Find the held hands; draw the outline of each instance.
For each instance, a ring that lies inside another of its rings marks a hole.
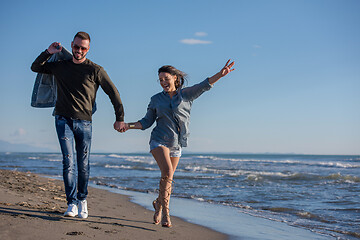
[[[126,123],[122,121],[116,121],[114,124],[114,129],[117,131],[122,133],[128,130],[128,128]]]
[[[142,126],[140,122],[127,123],[121,122],[115,122],[114,125],[114,129],[118,131],[119,132],[123,133],[130,129],[142,129]],[[115,124],[119,123],[119,125],[117,125]]]
[[[59,42],[55,42],[53,43],[48,47],[47,51],[51,54],[52,54],[56,53],[61,52],[62,48],[61,44]]]
[[[125,125],[124,132],[125,132],[130,129],[130,124],[129,123],[125,123]]]

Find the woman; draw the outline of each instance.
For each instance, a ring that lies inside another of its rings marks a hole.
[[[186,74],[173,67],[168,65],[161,67],[158,71],[159,80],[163,91],[153,96],[148,106],[147,112],[144,118],[137,122],[133,123],[126,123],[126,127],[125,131],[129,129],[140,129],[144,130],[150,127],[156,121],[156,126],[151,133],[150,144],[150,151],[155,159],[161,171],[161,178],[159,186],[159,196],[153,203],[155,211],[154,218],[154,223],[158,225],[161,221],[163,227],[172,227],[169,212],[169,204],[174,173],[181,157],[181,148],[187,146],[187,139],[189,134],[188,125],[189,127],[190,112],[193,101],[203,93],[211,88],[213,84],[233,70],[234,63],[228,60],[224,67],[212,77],[206,79],[202,82],[191,87],[182,88],[183,86]]]

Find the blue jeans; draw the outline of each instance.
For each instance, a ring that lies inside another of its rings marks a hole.
[[[63,157],[63,176],[67,201],[68,204],[75,203],[79,200],[85,200],[87,196],[88,192],[87,188],[88,184],[90,168],[89,160],[92,132],[92,122],[84,120],[72,119],[64,116],[56,115],[55,120],[56,129],[62,153]],[[74,141],[75,143],[76,152],[77,174],[76,171]],[[77,182],[76,179],[76,174],[77,176]]]

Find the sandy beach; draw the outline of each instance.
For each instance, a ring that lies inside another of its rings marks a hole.
[[[227,239],[227,236],[207,228],[186,222],[176,217],[172,217],[173,227],[169,229],[154,225],[152,221],[153,212],[129,201],[129,197],[96,188],[89,188],[88,204],[89,208],[89,218],[85,219],[63,217],[63,213],[67,209],[63,185],[62,181],[42,177],[35,174],[5,170],[0,170],[0,239],[158,239]]]

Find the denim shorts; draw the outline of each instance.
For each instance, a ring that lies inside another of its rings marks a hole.
[[[164,144],[159,143],[153,140],[151,140],[150,143],[150,152],[154,149],[160,146],[163,146],[169,148],[170,152],[170,157],[181,157],[182,150],[180,146],[176,147],[169,147]]]

